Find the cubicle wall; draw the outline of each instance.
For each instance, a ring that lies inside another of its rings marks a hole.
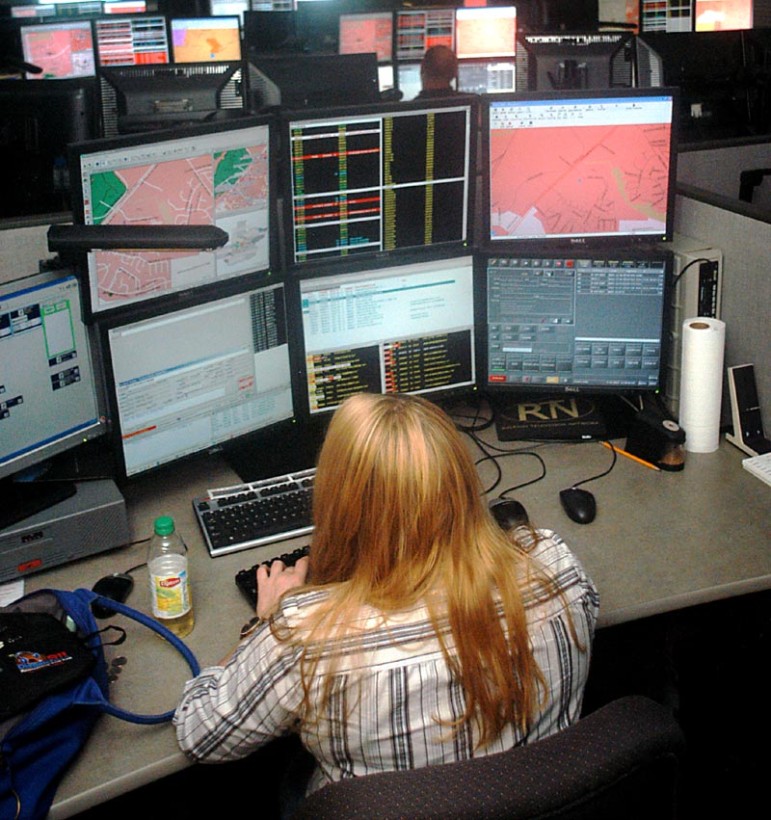
[[[762,208],[744,204],[735,199],[720,196],[692,186],[678,185],[675,232],[701,240],[723,252],[722,317],[726,324],[725,367],[746,363],[754,363],[763,418],[767,433],[771,425],[771,278],[771,212]],[[723,419],[727,424],[731,418],[727,387],[723,390]]]

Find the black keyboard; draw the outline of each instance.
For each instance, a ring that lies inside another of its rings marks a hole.
[[[264,545],[310,533],[313,528],[311,518],[313,482],[316,470],[311,469],[236,486],[209,490],[207,496],[193,500],[194,509],[208,549],[212,557],[240,550]]]
[[[257,570],[260,565],[270,566],[276,560],[280,560],[287,566],[292,566],[301,558],[309,555],[309,548],[306,546],[296,549],[289,553],[285,553],[257,564],[247,569],[243,569],[238,572],[235,577],[235,583],[239,589],[249,602],[253,611],[256,611],[257,601],[258,595],[257,591],[256,574]]]

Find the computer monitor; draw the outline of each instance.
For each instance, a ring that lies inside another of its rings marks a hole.
[[[373,11],[368,13],[348,14],[341,14],[339,18],[339,32],[338,49],[340,54],[348,54],[374,52],[377,56],[378,62],[391,62],[393,55],[393,15],[390,11],[380,12]]]
[[[0,121],[2,128],[0,159],[0,189],[4,192],[0,200],[0,219],[59,213],[71,210],[71,180],[68,172],[67,147],[69,143],[92,139],[98,135],[98,97],[94,78],[36,82],[13,80],[0,80]]]
[[[239,62],[211,62],[175,65],[145,65],[103,66],[98,69],[102,93],[101,104],[104,136],[111,137],[120,134],[135,134],[204,122],[225,120],[242,116],[247,108],[248,93],[243,70],[243,63]]]
[[[275,265],[275,153],[272,144],[271,120],[266,117],[250,117],[234,123],[222,123],[149,135],[102,140],[73,146],[71,154],[71,173],[76,182],[75,221],[85,225],[215,225],[227,231],[230,241],[217,251],[94,251],[88,255],[86,301],[90,317],[206,285],[269,269]]]
[[[566,251],[558,254],[541,250],[519,255],[492,252],[478,255],[477,296],[481,362],[480,384],[488,393],[511,397],[548,393],[653,393],[663,390],[669,329],[668,313],[672,283],[672,254],[662,251],[640,252],[621,248],[616,254]]]
[[[379,99],[379,78],[377,57],[374,53],[344,54],[253,53],[250,57],[250,85],[256,101],[255,108],[282,106],[288,109],[322,108],[335,105],[373,103]]]
[[[133,317],[103,322],[102,328],[110,409],[115,423],[120,476],[132,478],[200,452],[213,450],[250,434],[268,430],[291,419],[294,413],[283,284],[253,277],[238,283],[230,282],[217,289],[208,288],[186,304],[171,311],[139,312]]]
[[[673,228],[676,149],[674,121],[677,108],[677,90],[664,88],[648,90],[537,92],[483,98],[482,126],[484,159],[482,221],[485,246],[523,245],[527,242],[571,246],[602,246],[670,240]]]
[[[243,14],[249,10],[251,5],[250,0],[209,0],[208,4],[210,16],[238,16],[240,22],[243,24]]]
[[[45,477],[45,466],[52,458],[104,434],[107,430],[99,389],[99,378],[92,361],[88,331],[82,320],[78,280],[70,270],[63,270],[0,283],[0,357],[2,364],[0,375],[0,475],[3,500],[0,516],[0,529],[74,493],[75,487],[33,480]]]
[[[422,8],[399,9],[396,13],[396,60],[401,61],[420,61],[427,50],[435,45],[443,45],[454,50],[455,44],[455,7],[435,8]]]
[[[375,267],[351,262],[326,269],[326,273],[303,271],[292,285],[299,289],[302,337],[302,379],[305,409],[313,417],[335,409],[347,396],[360,392],[421,394],[433,399],[472,392],[476,383],[474,347],[473,264],[471,255]]]
[[[565,32],[561,33],[519,33],[518,59],[525,80],[521,88],[534,91],[542,90],[592,89],[628,88],[634,86],[634,36],[628,32]]]
[[[405,101],[410,101],[415,99],[422,89],[421,68],[421,63],[417,62],[413,63],[398,62],[396,75],[398,88],[402,93],[402,99]]]
[[[318,260],[358,254],[382,254],[420,248],[427,253],[442,246],[464,249],[471,240],[472,191],[474,184],[474,136],[476,121],[476,100],[459,96],[440,100],[401,103],[288,115],[282,125],[282,136],[292,166],[285,182],[284,198],[286,219],[287,263],[292,266]]]
[[[201,18],[172,18],[169,22],[173,63],[180,64],[215,62],[233,62],[241,60],[241,46],[240,23],[238,16],[218,16]]]
[[[151,65],[168,63],[170,58],[166,21],[163,16],[147,15],[102,18],[95,21],[94,28],[99,66]]]
[[[485,7],[465,7],[456,9],[455,36],[455,48],[458,59],[505,58],[513,58],[516,54],[516,8],[512,6],[487,6]]]
[[[286,51],[300,51],[300,46],[296,36],[295,15],[285,11],[261,10],[245,12],[243,23],[243,41],[246,52],[250,55]]]
[[[517,86],[516,65],[513,60],[481,60],[466,60],[459,63],[457,81],[458,90],[464,93],[483,94],[493,94],[516,91]]]
[[[64,79],[90,77],[95,75],[95,58],[91,22],[81,20],[21,26],[21,37],[23,57],[26,62],[43,69],[42,74],[27,73],[28,79]]]

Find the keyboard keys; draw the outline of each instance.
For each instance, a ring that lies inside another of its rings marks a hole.
[[[208,496],[193,500],[193,505],[209,551],[213,557],[242,549],[263,545],[309,533],[312,529],[312,491],[315,469],[238,486],[209,491]]]
[[[257,590],[256,573],[258,568],[261,564],[257,564],[247,569],[243,569],[238,572],[235,577],[235,583],[250,604],[253,610],[256,610],[258,595]],[[292,566],[301,558],[309,555],[309,548],[306,546],[262,562],[263,565],[269,566],[276,560],[280,560],[287,566]]]

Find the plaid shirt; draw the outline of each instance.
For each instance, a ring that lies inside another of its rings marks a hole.
[[[453,735],[449,728],[465,711],[465,694],[446,663],[424,605],[387,616],[368,608],[350,625],[342,639],[330,641],[324,647],[319,672],[323,673],[325,659],[335,656],[336,669],[331,697],[325,711],[302,723],[298,716],[302,695],[299,647],[276,639],[266,624],[242,643],[224,667],[208,667],[187,684],[174,718],[179,744],[187,755],[200,762],[219,762],[244,757],[273,738],[292,730],[299,732],[303,743],[319,764],[308,791],[343,778],[443,763],[494,753],[550,735],[578,719],[589,666],[591,642],[598,610],[598,595],[591,580],[562,540],[551,531],[542,531],[532,554],[556,582],[561,594],[545,602],[525,592],[530,638],[535,658],[547,682],[548,696],[525,737],[513,726],[507,726],[498,739],[483,749],[475,749],[475,726],[468,721]],[[277,619],[294,627],[328,594],[321,589],[286,595]],[[582,651],[571,636],[568,611],[572,620]],[[313,694],[319,694],[321,674],[316,675]],[[444,636],[451,653],[453,646],[449,629]]]

